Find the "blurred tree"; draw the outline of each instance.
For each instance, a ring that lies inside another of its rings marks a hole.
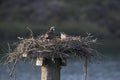
[[[111,33],[118,36],[120,35],[120,30],[118,26],[120,26],[119,22],[120,16],[120,0],[0,0],[0,21],[12,21],[36,23],[46,24],[47,23],[57,23],[68,22],[72,24],[71,22],[78,22],[83,21],[90,22],[104,26],[106,26]]]

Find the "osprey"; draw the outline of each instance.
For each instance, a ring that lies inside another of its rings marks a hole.
[[[47,40],[52,39],[53,39],[55,35],[55,27],[53,26],[54,27],[49,27],[51,28],[47,31],[49,32],[46,32],[45,37],[45,39],[49,39]]]
[[[61,36],[60,37],[62,41],[67,40],[67,35],[65,33],[61,32]]]

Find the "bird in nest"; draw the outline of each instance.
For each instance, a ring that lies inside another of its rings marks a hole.
[[[61,41],[66,41],[68,39],[68,35],[63,32],[61,32],[60,37]]]
[[[55,27],[53,26],[54,27],[50,27],[48,31],[47,31],[45,35],[45,39],[50,40],[54,38],[55,34]]]
[[[73,40],[76,40],[81,41],[81,36],[75,36],[77,37],[72,37]]]

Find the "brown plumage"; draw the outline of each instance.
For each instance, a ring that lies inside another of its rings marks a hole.
[[[47,31],[49,32],[46,32],[45,37],[45,39],[53,39],[55,35],[55,27],[54,26],[52,27]]]

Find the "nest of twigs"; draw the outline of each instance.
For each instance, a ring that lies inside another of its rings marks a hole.
[[[62,38],[59,36],[54,36],[54,38],[52,39],[47,39],[43,36],[45,35],[40,35],[37,37],[32,36],[29,38],[19,38],[18,44],[16,44],[16,48],[14,49],[8,54],[6,62],[9,63],[14,61],[15,60],[19,60],[23,58],[24,57],[29,58],[29,60],[33,60],[40,57],[43,57],[51,59],[54,61],[55,58],[61,58],[62,60],[67,57],[73,57],[78,56],[82,59],[87,58],[88,61],[90,61],[95,58],[98,58],[99,55],[97,51],[96,50],[91,48],[91,45],[95,43],[96,41],[96,40],[93,36],[92,37],[89,33],[87,37],[75,36],[70,36],[66,35],[68,36],[64,39],[60,39]]]

